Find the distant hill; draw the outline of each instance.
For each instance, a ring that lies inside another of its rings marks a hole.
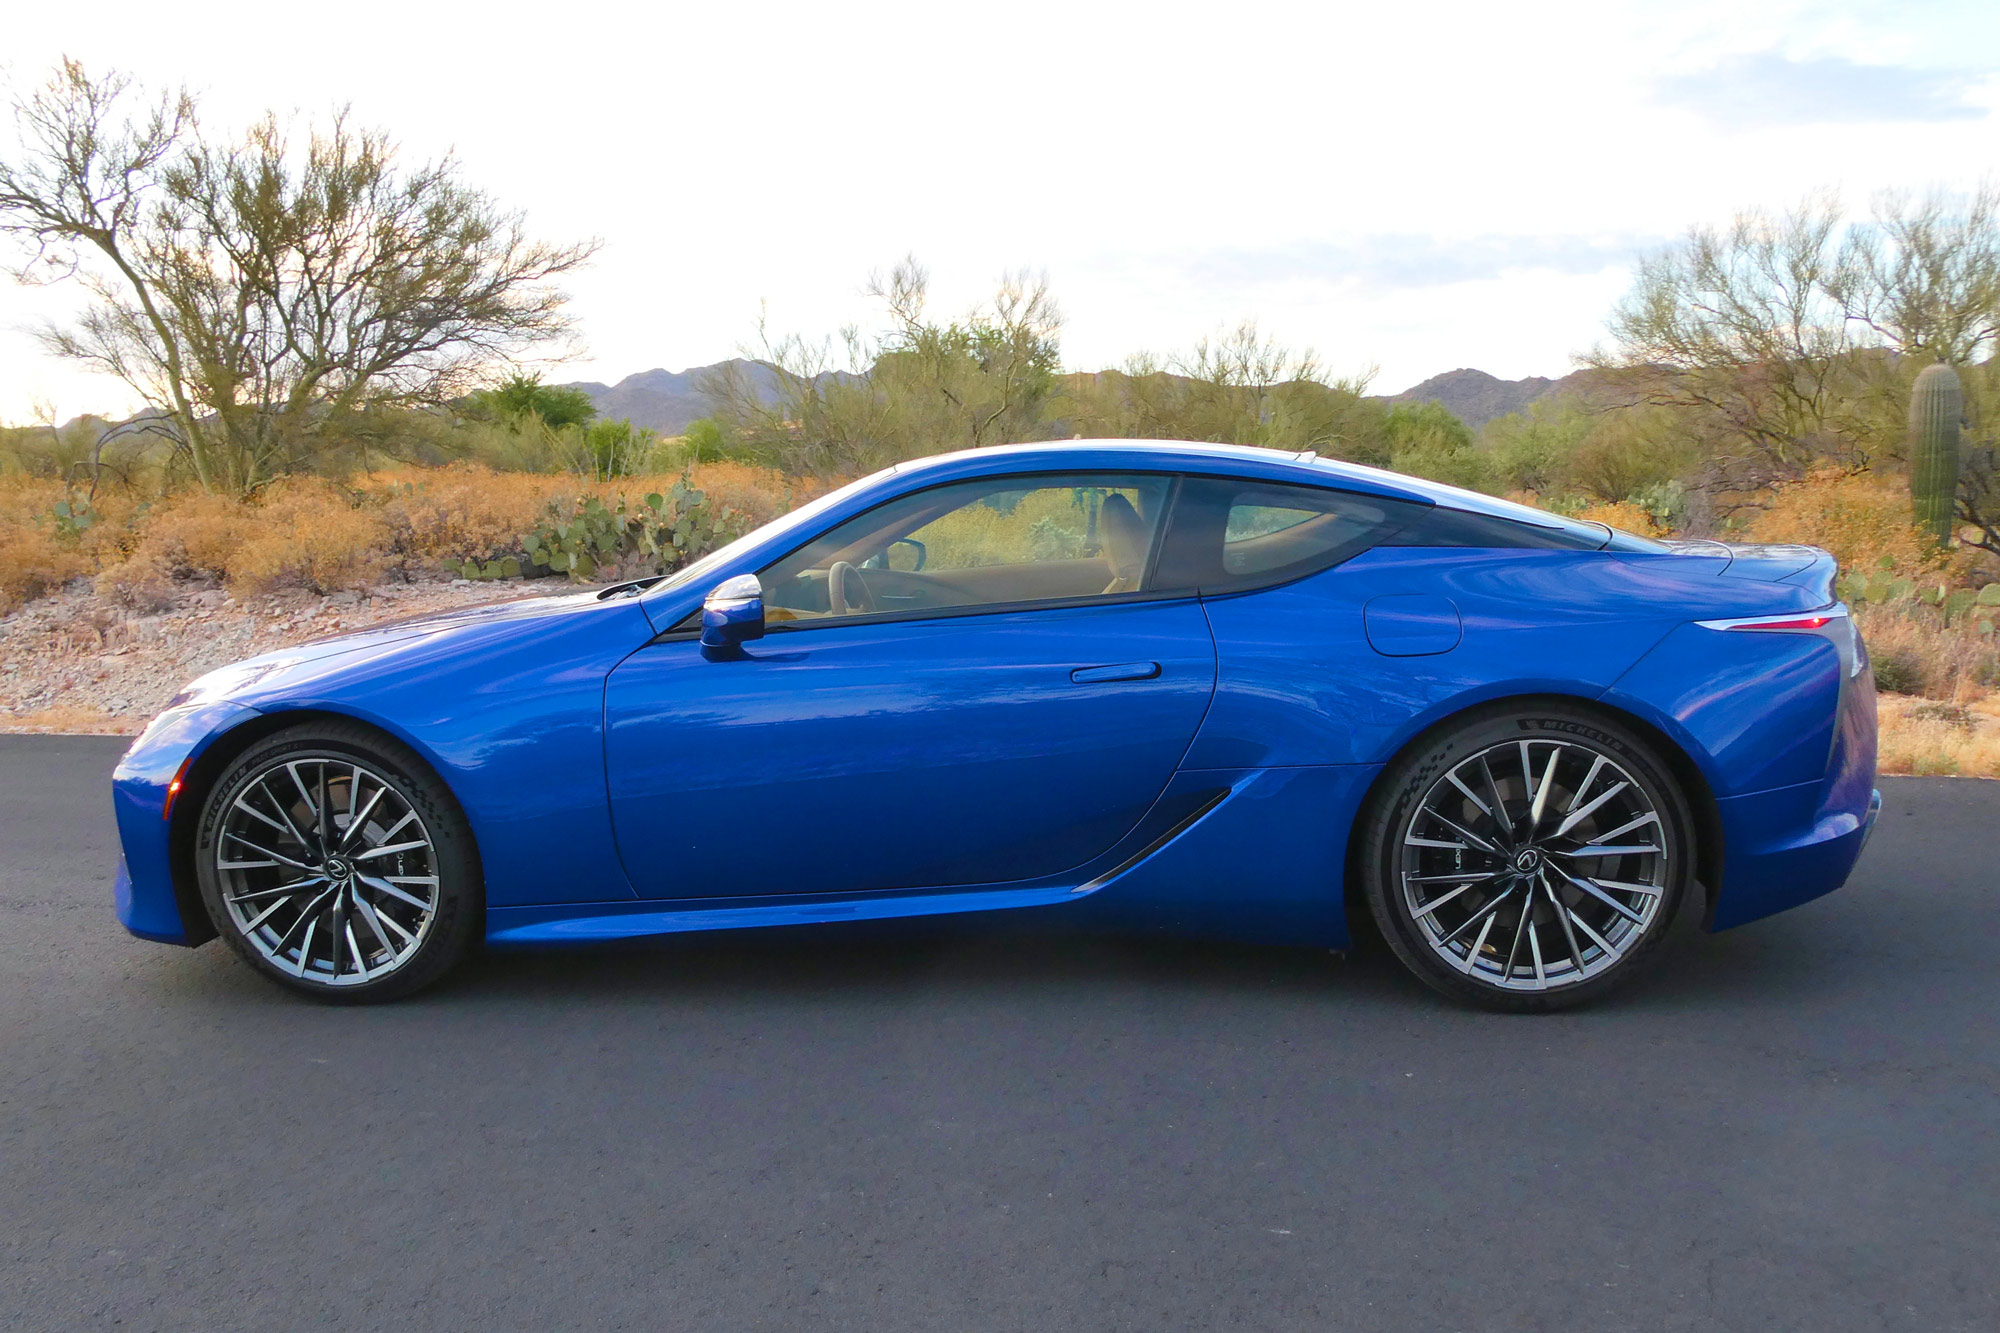
[[[740,367],[767,397],[776,384],[774,370],[764,362],[737,358],[676,372],[658,368],[631,374],[613,385],[594,382],[578,382],[563,386],[582,390],[591,398],[601,417],[626,420],[671,435],[680,433],[691,422],[712,412],[712,404],[700,393],[698,385],[710,374],[731,366]]]
[[[707,376],[731,366],[739,367],[767,397],[774,391],[776,380],[772,366],[761,361],[738,358],[675,372],[660,368],[635,373],[613,384],[579,382],[569,385],[588,394],[603,418],[624,419],[669,435],[679,433],[693,420],[710,414],[712,407],[697,388]],[[1389,403],[1439,402],[1475,430],[1493,418],[1522,410],[1546,397],[1589,388],[1595,373],[1583,370],[1561,378],[1532,377],[1508,381],[1475,369],[1461,368],[1436,375],[1403,392],[1380,399]]]
[[[1596,378],[1595,371],[1579,371],[1558,379],[1531,377],[1518,380],[1504,380],[1477,369],[1461,368],[1438,374],[1400,393],[1384,398],[1389,403],[1439,402],[1475,431],[1494,418],[1523,410],[1541,399],[1589,388]]]

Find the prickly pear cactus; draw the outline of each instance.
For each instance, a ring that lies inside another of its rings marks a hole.
[[[1948,543],[1952,534],[1959,467],[1959,434],[1963,408],[1962,389],[1956,372],[1949,365],[1939,364],[1925,368],[1914,382],[1909,411],[1910,441],[1910,483],[1914,522],[1941,544]]]

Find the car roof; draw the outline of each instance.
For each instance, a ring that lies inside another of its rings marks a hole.
[[[1078,439],[981,447],[904,462],[888,470],[899,479],[920,477],[941,481],[980,476],[1009,470],[1098,469],[1126,467],[1215,473],[1286,481],[1402,499],[1554,529],[1567,526],[1558,515],[1491,496],[1399,473],[1297,451],[1183,440]]]

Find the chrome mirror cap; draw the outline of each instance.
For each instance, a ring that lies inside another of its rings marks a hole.
[[[765,632],[761,584],[755,575],[745,574],[730,578],[712,590],[704,601],[702,615],[701,645],[708,649],[731,649],[745,641],[761,638]]]

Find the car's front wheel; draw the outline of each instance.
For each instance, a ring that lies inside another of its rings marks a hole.
[[[287,987],[331,1002],[365,1002],[399,998],[435,981],[461,957],[477,934],[481,888],[471,832],[451,795],[414,753],[387,738],[350,723],[313,723],[280,732],[251,745],[208,790],[195,843],[200,892],[219,932],[254,969]]]
[[[1556,706],[1485,711],[1425,740],[1393,764],[1363,826],[1364,885],[1372,914],[1395,953],[1420,979],[1449,995],[1499,1010],[1548,1010],[1590,1000],[1629,979],[1656,955],[1692,882],[1694,839],[1689,806],[1667,766],[1639,734],[1593,714]]]

